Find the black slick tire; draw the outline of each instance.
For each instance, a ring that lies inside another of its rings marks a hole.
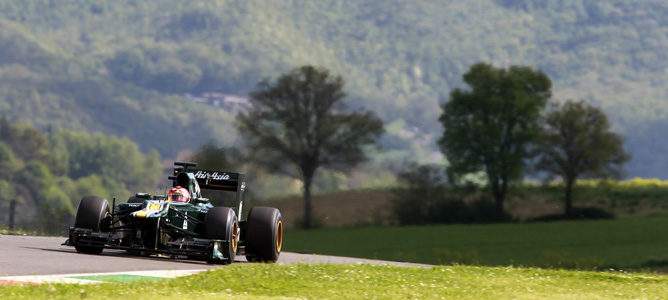
[[[214,207],[209,209],[205,218],[204,231],[204,237],[209,239],[224,240],[230,241],[225,249],[222,249],[222,253],[225,257],[224,264],[231,264],[234,260],[238,247],[238,241],[239,227],[235,212],[231,208],[225,207]]]
[[[276,262],[279,258],[282,247],[282,237],[283,233],[282,218],[279,210],[271,207],[252,207],[248,216],[245,234],[246,248],[246,257],[249,262]]]
[[[78,207],[75,219],[74,227],[89,229],[93,232],[101,232],[108,226],[109,218],[109,204],[107,200],[101,197],[95,196],[86,196],[81,199]],[[80,253],[93,254],[100,254],[104,247],[82,246],[75,246],[76,251]]]

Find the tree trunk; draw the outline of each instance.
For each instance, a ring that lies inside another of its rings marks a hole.
[[[504,183],[500,188],[498,182],[493,182],[492,185],[493,195],[495,199],[495,203],[496,211],[501,216],[504,212],[504,202],[505,196],[506,186]]]
[[[501,193],[496,193],[495,196],[496,212],[500,215],[502,215],[504,212],[504,204],[505,194]]]
[[[567,179],[565,193],[565,212],[564,212],[566,216],[571,216],[573,212],[572,209],[572,191],[575,179]]]
[[[304,175],[304,192],[303,196],[304,200],[304,213],[303,226],[306,230],[312,228],[312,212],[311,193],[312,175],[308,176]]]
[[[497,202],[497,212],[499,216],[501,216],[505,214],[504,205],[505,197],[507,193],[508,187],[508,181],[507,179],[504,175],[502,178],[502,184],[501,193]]]

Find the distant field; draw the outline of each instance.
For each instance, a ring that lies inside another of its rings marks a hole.
[[[592,268],[620,268],[668,270],[668,216],[629,218],[600,221],[567,221],[547,223],[530,223],[475,225],[447,225],[392,227],[375,227],[342,229],[292,230],[285,234],[285,249],[290,251],[360,257],[434,264],[460,263],[464,264],[533,266],[588,269]]]
[[[0,286],[0,299],[28,298],[33,299],[216,299],[224,298],[247,299],[555,299],[658,299],[668,295],[668,276],[652,274],[628,274],[617,272],[604,273],[573,271],[514,268],[470,267],[458,266],[438,267],[430,269],[363,265],[295,265],[254,264],[250,265],[235,265],[186,277],[156,282],[118,283],[87,285],[48,284],[39,286]]]
[[[391,201],[392,193],[388,190],[355,190],[326,194],[313,195],[314,222],[317,226],[332,228],[350,227],[376,225],[389,225],[394,223],[391,207]],[[643,180],[637,179],[614,184],[597,184],[586,182],[577,187],[575,194],[574,206],[592,206],[599,207],[612,212],[618,216],[644,216],[651,215],[657,212],[668,212],[668,183],[653,184],[653,180]],[[505,209],[518,220],[524,220],[542,215],[563,213],[562,190],[559,186],[530,186],[513,187],[509,193]],[[302,217],[303,211],[303,199],[299,196],[288,197],[261,201],[255,204],[277,207],[281,209],[287,228],[295,228]],[[638,181],[646,181],[650,183],[634,185]]]
[[[370,225],[383,225],[387,223],[391,213],[389,203],[391,192],[383,190],[361,190],[317,195],[313,196],[313,205],[314,223],[319,226],[328,227],[342,227]],[[302,218],[303,212],[303,202],[302,198],[298,196],[262,201],[260,205],[280,208],[285,223],[288,228],[295,228]]]

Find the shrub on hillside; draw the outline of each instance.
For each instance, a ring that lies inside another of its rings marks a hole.
[[[474,223],[503,222],[512,220],[511,216],[506,213],[500,214],[496,211],[494,203],[488,196],[480,195],[469,201],[465,201],[464,193],[448,185],[444,168],[433,165],[412,165],[407,172],[399,174],[399,182],[403,185],[392,190],[393,197],[391,198],[392,210],[400,225],[447,223]]]

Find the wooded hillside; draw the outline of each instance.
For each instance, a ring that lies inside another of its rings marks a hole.
[[[387,132],[383,140],[386,151],[376,159],[401,160],[408,157],[426,162],[440,159],[434,140],[443,133],[437,121],[440,105],[453,87],[462,87],[461,75],[473,64],[481,60],[498,66],[529,65],[544,71],[553,81],[554,100],[581,99],[601,107],[610,117],[614,128],[627,138],[626,144],[634,158],[626,167],[630,176],[668,178],[668,158],[662,155],[668,147],[663,135],[668,129],[666,91],[668,64],[668,4],[664,1],[487,0],[465,1],[342,1],[292,2],[260,0],[230,1],[125,0],[98,2],[80,1],[10,0],[0,2],[0,110],[8,110],[12,120],[30,120],[39,128],[63,128],[124,136],[140,144],[142,151],[156,149],[167,159],[212,137],[229,146],[237,142],[237,134],[232,128],[233,113],[203,104],[192,105],[183,95],[213,92],[244,96],[264,77],[274,76],[303,64],[321,65],[345,77],[349,105],[375,110],[385,123]]]

